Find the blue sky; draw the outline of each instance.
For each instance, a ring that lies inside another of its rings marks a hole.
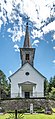
[[[19,48],[24,46],[23,45],[25,35],[25,31],[27,19],[27,15],[29,17],[29,21],[28,19],[29,24],[30,40],[32,47],[36,48],[34,62],[34,67],[40,72],[49,80],[51,76],[54,76],[55,74],[55,7],[54,0],[46,1],[48,0],[43,0],[43,2],[36,0],[37,1],[31,0],[12,0],[4,0],[0,1],[0,69],[5,73],[7,77],[11,75],[13,73],[19,68],[21,67],[20,51]],[[31,3],[31,8],[30,6]]]

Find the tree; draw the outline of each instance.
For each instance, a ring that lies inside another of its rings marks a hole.
[[[51,77],[49,81],[49,83],[47,79],[45,79],[44,84],[44,95],[48,97],[52,97],[55,98],[55,76],[53,77]]]
[[[0,98],[4,98],[8,96],[9,95],[9,91],[10,89],[8,81],[5,74],[4,75],[3,71],[0,70],[0,93],[1,97]]]
[[[46,96],[50,97],[55,99],[55,76],[53,77],[51,77],[49,81],[48,86],[46,84],[46,90],[45,93],[47,91],[48,92]]]
[[[44,84],[44,95],[46,96],[48,93],[48,86],[49,84],[47,79],[45,79]]]
[[[54,87],[55,89],[55,75],[52,79],[52,87]]]
[[[52,98],[54,98],[55,100],[55,88],[53,86],[52,89],[50,93],[49,92],[49,97]]]
[[[52,88],[52,76],[49,81],[48,92],[51,92]]]

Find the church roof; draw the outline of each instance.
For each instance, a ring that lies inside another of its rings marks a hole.
[[[26,48],[31,48],[30,39],[28,28],[28,23],[27,21],[26,26],[25,38],[23,47]]]
[[[28,62],[26,63],[22,66],[21,67],[21,68],[20,68],[14,73],[10,76],[8,77],[9,79],[14,75],[20,70],[22,69],[23,66],[24,68],[24,65],[28,64],[40,75],[44,78],[46,79],[46,77],[44,76],[36,69],[29,63]]]

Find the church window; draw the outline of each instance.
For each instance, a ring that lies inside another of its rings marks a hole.
[[[26,54],[26,60],[29,60],[29,54]]]

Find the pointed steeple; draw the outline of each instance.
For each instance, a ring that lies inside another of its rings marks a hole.
[[[26,26],[25,38],[23,47],[26,48],[31,48],[30,42],[30,38],[28,28],[28,23],[27,21]]]
[[[33,66],[34,58],[35,52],[35,48],[32,48],[30,43],[30,39],[28,27],[28,21],[26,24],[26,29],[24,43],[23,48],[20,48],[20,52],[22,64],[23,65],[28,62],[29,63]]]

